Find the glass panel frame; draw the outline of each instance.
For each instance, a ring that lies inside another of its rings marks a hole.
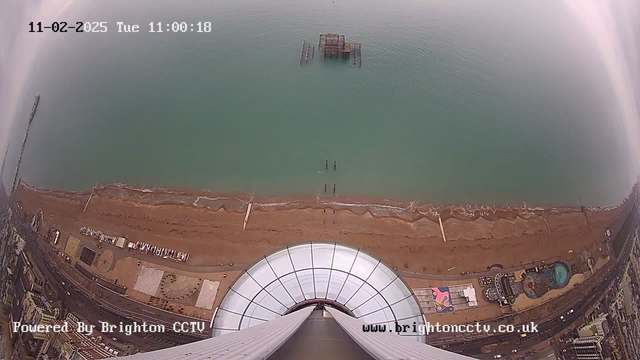
[[[333,263],[334,257],[335,244],[317,243],[312,243],[312,247],[313,263],[314,268],[331,268]]]
[[[326,299],[327,295],[327,291],[329,283],[329,279],[331,271],[330,269],[314,269],[314,280],[316,284],[315,288],[316,292],[316,298],[321,299]]]
[[[258,262],[258,263],[247,270],[247,272],[260,286],[264,287],[266,286],[275,280],[278,280],[274,272],[269,265],[266,258],[264,258]]]
[[[288,248],[284,248],[266,257],[267,262],[270,266],[273,272],[279,277],[283,276],[294,271],[289,254]],[[252,266],[256,266],[257,264]]]
[[[289,248],[289,254],[294,267],[295,271],[298,271],[306,269],[311,269],[313,266],[313,260],[311,254],[311,243],[306,243],[308,244],[303,244]]]
[[[340,270],[349,273],[359,252],[358,250],[338,245],[336,248],[332,267],[337,270]]]

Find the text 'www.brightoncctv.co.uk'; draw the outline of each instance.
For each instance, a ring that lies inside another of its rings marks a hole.
[[[488,324],[479,324],[481,323],[458,325],[454,325],[435,323],[418,324],[414,322],[413,324],[398,324],[396,321],[395,325],[379,324],[363,324],[362,332],[386,332],[405,333],[410,332],[422,335],[427,335],[431,333],[520,333],[524,334],[538,332],[538,325],[532,322],[527,324],[519,325],[503,324],[495,326]]]

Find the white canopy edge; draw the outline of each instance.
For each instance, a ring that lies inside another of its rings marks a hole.
[[[266,359],[281,347],[300,327],[312,312],[315,306],[311,306],[256,326],[232,333],[175,347],[124,357],[124,359],[139,360],[155,360],[159,359],[168,360],[203,360],[208,359],[229,360],[234,359],[251,360]]]

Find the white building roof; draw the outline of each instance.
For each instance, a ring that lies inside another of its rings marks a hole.
[[[230,288],[220,304],[213,323],[213,337],[236,332],[283,316],[301,304],[322,301],[339,306],[351,313],[354,317],[370,324],[385,324],[389,327],[395,327],[395,323],[411,325],[410,331],[401,335],[421,342],[425,342],[425,336],[413,331],[414,322],[418,325],[424,324],[421,309],[413,294],[399,275],[379,260],[358,249],[333,243],[312,242],[285,248],[268,255],[246,270]]]
[[[463,291],[464,295],[467,299],[469,306],[477,306],[477,299],[475,289],[472,287],[468,288],[465,288]]]

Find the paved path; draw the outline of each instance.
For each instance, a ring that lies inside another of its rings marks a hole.
[[[556,311],[545,319],[540,319],[537,333],[527,336],[525,341],[517,342],[521,339],[519,333],[498,335],[456,344],[450,344],[447,349],[470,356],[479,356],[483,358],[490,358],[495,352],[491,354],[482,354],[483,345],[510,342],[502,348],[508,353],[513,349],[525,349],[554,336],[574,323],[578,322],[591,309],[598,305],[607,294],[616,280],[623,272],[629,260],[633,242],[633,237],[631,233],[618,259],[608,264],[582,284],[571,291],[585,294],[572,304],[557,302]],[[571,314],[566,314],[570,308],[574,310]],[[563,320],[558,317],[564,315]]]
[[[143,253],[136,250],[132,251],[121,249],[109,244],[103,243],[103,250],[107,249],[112,251],[114,255],[114,262],[125,257],[132,257],[147,262],[189,272],[198,273],[215,273],[235,271],[243,271],[253,264],[240,264],[204,267],[202,266],[194,266],[184,263],[162,258],[152,255]],[[464,275],[452,273],[450,274],[428,274],[398,270],[395,271],[403,277],[405,277],[434,280],[450,281],[461,280],[472,280],[481,277],[494,275],[501,272],[512,272],[564,260],[561,256],[548,259],[542,260],[507,268],[502,268],[496,267],[484,272],[471,273]],[[81,246],[85,246],[98,253],[100,252],[96,245],[95,241],[83,239],[75,235],[73,235],[81,239]]]
[[[162,258],[135,250],[121,249],[111,244],[104,242],[102,244],[102,249],[97,249],[97,240],[88,240],[84,235],[70,234],[80,240],[79,249],[86,247],[92,250],[98,254],[109,249],[113,254],[113,262],[128,257],[132,257],[147,262],[180,270],[196,273],[216,273],[234,271],[241,271],[247,268],[251,264],[235,264],[232,266],[229,265],[204,267],[188,265],[187,263]],[[64,247],[60,246],[57,250],[64,251]]]
[[[538,261],[534,261],[529,263],[507,268],[494,267],[488,271],[471,273],[464,275],[440,275],[419,273],[397,270],[397,271],[401,276],[406,277],[425,279],[450,281],[459,280],[472,280],[479,277],[490,276],[503,272],[513,272],[529,268],[546,264],[551,264],[558,261],[564,261],[563,257],[556,257]]]

